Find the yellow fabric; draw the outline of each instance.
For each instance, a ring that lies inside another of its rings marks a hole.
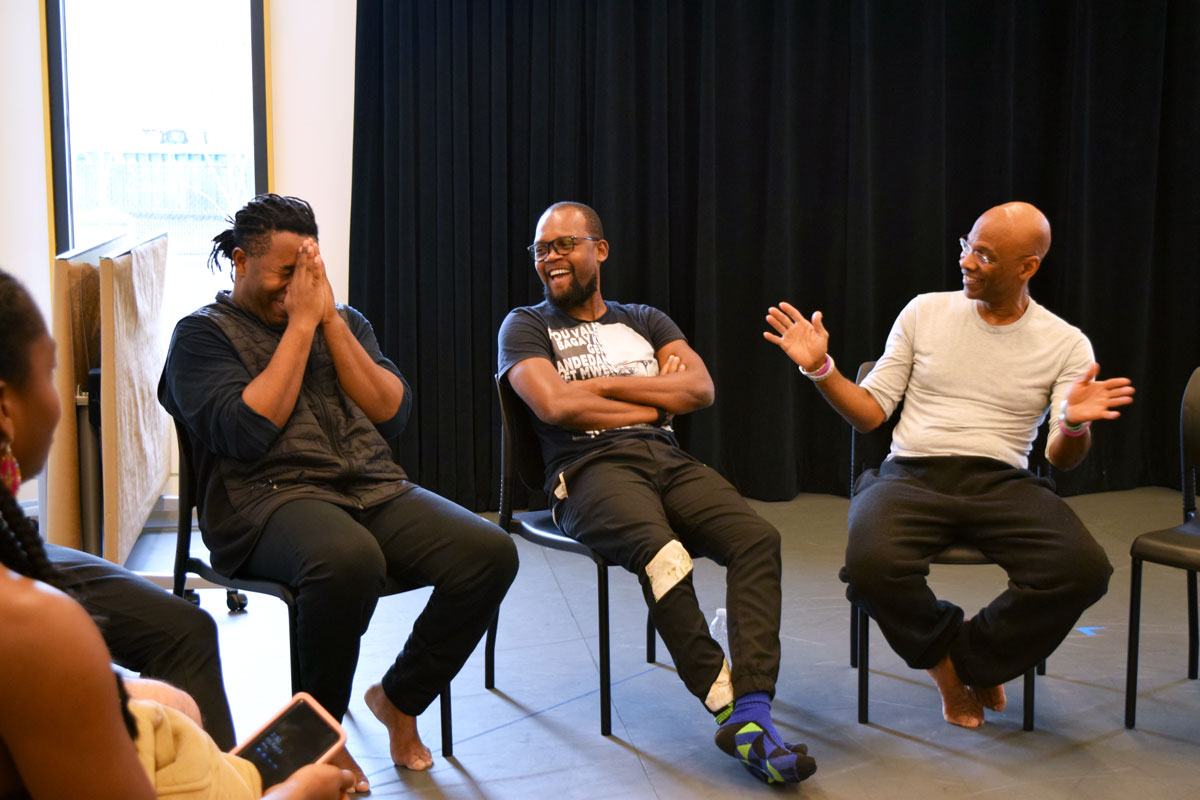
[[[137,723],[138,735],[136,745],[142,765],[150,778],[158,797],[176,800],[256,800],[262,796],[261,779],[255,767],[245,759],[222,752],[208,735],[190,718],[177,710],[149,700],[131,700],[128,706]]]

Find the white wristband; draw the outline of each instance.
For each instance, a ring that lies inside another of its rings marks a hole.
[[[834,358],[827,353],[825,357],[825,361],[821,367],[812,372],[806,371],[802,365],[798,367],[800,373],[814,382],[820,382],[826,379],[832,372],[835,366]]]

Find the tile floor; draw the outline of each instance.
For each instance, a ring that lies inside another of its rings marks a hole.
[[[870,725],[856,723],[855,672],[848,665],[848,606],[836,574],[842,560],[847,499],[804,494],[787,503],[753,503],[783,533],[784,546],[783,659],[775,706],[776,721],[791,740],[806,741],[818,762],[818,772],[802,785],[773,790],[757,782],[712,745],[712,720],[677,680],[660,641],[657,664],[645,663],[645,609],[634,577],[611,570],[613,736],[599,736],[595,578],[591,561],[518,542],[522,568],[501,611],[496,691],[484,691],[482,646],[453,683],[453,758],[441,758],[437,704],[421,717],[421,735],[435,752],[434,769],[416,774],[391,766],[385,734],[362,702],[362,694],[393,659],[428,591],[382,599],[364,641],[352,705],[345,722],[352,751],[371,776],[374,797],[492,798],[693,798],[765,795],[772,790],[807,798],[1128,798],[1200,797],[1200,684],[1187,680],[1184,573],[1152,565],[1145,567],[1138,728],[1128,732],[1123,725],[1130,541],[1138,533],[1178,522],[1179,494],[1166,488],[1073,497],[1069,501],[1106,548],[1116,569],[1108,595],[1086,613],[1037,681],[1036,731],[1022,732],[1020,682],[1009,684],[1010,707],[974,732],[942,723],[935,689],[924,674],[907,669],[873,628]],[[247,614],[229,615],[220,590],[202,590],[202,603],[219,622],[227,687],[239,731],[250,732],[289,695],[284,607],[272,598],[252,597]],[[934,567],[934,589],[972,612],[1003,588],[1004,574],[996,567]],[[724,604],[722,570],[706,560],[696,564],[696,584],[702,605],[709,613]],[[169,569],[172,536],[140,548],[143,568]]]

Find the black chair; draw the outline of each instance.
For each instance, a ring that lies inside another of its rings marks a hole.
[[[178,527],[174,571],[174,594],[198,604],[198,598],[193,591],[186,589],[187,574],[194,574],[211,583],[227,588],[227,605],[232,613],[245,610],[248,601],[243,592],[249,592],[270,595],[282,601],[287,607],[289,624],[290,670],[293,694],[299,690],[299,663],[295,591],[292,587],[278,581],[250,576],[230,577],[217,572],[206,560],[191,554],[192,520],[197,501],[191,441],[186,428],[176,420],[175,427],[179,451],[179,476]],[[453,757],[450,687],[448,683],[440,695],[442,750],[443,757]],[[383,596],[400,593],[403,589],[390,576],[383,591]]]
[[[602,735],[611,735],[611,688],[609,629],[608,568],[615,565],[588,547],[561,532],[549,510],[512,513],[514,482],[518,478],[530,489],[541,490],[545,476],[539,440],[530,423],[528,407],[506,380],[497,375],[496,383],[499,396],[502,428],[501,451],[501,475],[499,525],[505,530],[535,544],[552,549],[581,555],[589,558],[596,564],[597,576],[601,730]],[[498,613],[487,633],[485,660],[485,687],[494,689],[494,654]],[[655,662],[656,635],[652,620],[648,613],[646,632],[647,663]]]
[[[877,467],[889,453],[892,431],[899,418],[899,406],[890,419],[871,432],[862,434],[852,428],[851,445],[851,498],[858,477],[865,470]],[[858,723],[868,724],[869,676],[869,617],[862,607],[852,604],[850,623],[850,667],[858,669]],[[954,543],[936,555],[931,563],[943,565],[990,565],[995,563],[972,545],[964,543]],[[1035,673],[1045,675],[1045,661],[1024,674],[1023,727],[1027,732],[1034,729]],[[1043,452],[1044,440],[1040,435],[1031,449],[1030,468],[1041,475],[1046,468]],[[876,361],[868,361],[859,366],[856,383],[861,383],[874,366]]]
[[[1197,573],[1200,568],[1200,518],[1196,514],[1196,477],[1200,462],[1200,367],[1191,374],[1181,403],[1180,430],[1183,522],[1179,526],[1140,534],[1131,545],[1130,611],[1125,704],[1125,727],[1131,729],[1135,726],[1142,567],[1144,561],[1186,570],[1188,614],[1188,679],[1197,680],[1198,660]]]

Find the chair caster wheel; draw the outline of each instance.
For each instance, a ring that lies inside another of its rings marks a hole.
[[[194,605],[199,606],[200,604],[200,599],[198,593],[193,589],[185,589],[182,596],[184,600]]]
[[[229,589],[226,596],[226,603],[228,608],[231,613],[237,613],[245,611],[248,603],[246,594]]]

